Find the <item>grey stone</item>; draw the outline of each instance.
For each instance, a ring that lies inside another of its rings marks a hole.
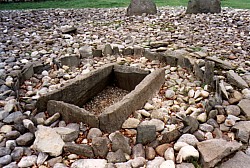
[[[238,105],[241,109],[244,114],[249,118],[250,118],[250,107],[249,109],[250,100],[248,99],[242,99],[238,104]]]
[[[54,128],[55,130],[61,137],[65,142],[70,142],[76,140],[78,137],[79,131],[74,130],[74,129],[63,127],[58,127]]]
[[[63,56],[65,57],[61,57],[60,60],[62,65],[65,65],[69,67],[78,67],[80,64],[80,58],[77,56]]]
[[[113,52],[112,48],[110,44],[106,44],[104,48],[103,55],[105,56],[114,54],[113,53]]]
[[[11,163],[12,158],[11,157],[10,155],[6,155],[1,157],[0,158],[0,165],[1,167],[10,163]]]
[[[44,125],[48,126],[49,125],[50,125],[60,118],[60,113],[56,113],[54,114],[50,117],[44,121]]]
[[[64,151],[68,152],[73,153],[87,157],[92,158],[94,157],[94,154],[92,149],[89,145],[81,144],[76,144],[68,142],[68,144],[67,142],[64,146]]]
[[[47,127],[38,125],[38,129],[35,134],[35,140],[33,144],[33,149],[50,154],[52,156],[56,156],[61,155],[64,144],[65,144],[61,138],[61,137],[54,129]]]
[[[4,168],[18,168],[18,166],[16,162],[11,162],[11,163],[3,167]]]
[[[133,48],[130,47],[126,47],[122,52],[123,55],[126,56],[130,56],[134,54],[134,52]]]
[[[230,83],[230,84],[234,85],[239,88],[241,89],[248,88],[248,84],[236,73],[232,70],[229,70],[227,73],[227,78]]]
[[[11,152],[11,156],[13,161],[19,161],[22,157],[24,153],[24,149],[21,147],[15,147],[13,151]]]
[[[131,166],[132,166],[130,161],[126,161],[128,162],[116,163],[114,164],[116,168],[131,168]]]
[[[195,147],[196,147],[197,143],[199,142],[195,136],[191,134],[184,134],[176,141],[179,142],[184,142]]]
[[[136,142],[145,145],[152,142],[156,139],[156,127],[153,125],[139,125],[137,128],[137,133]]]
[[[241,141],[243,143],[248,143],[249,139],[249,132],[248,132],[244,130],[239,129],[238,131],[237,129],[236,135],[235,135],[237,140]]]
[[[2,120],[9,115],[9,112],[8,112],[4,110],[0,111],[0,120]]]
[[[22,168],[23,167],[27,167],[32,166],[36,164],[37,156],[36,155],[32,155],[30,156],[24,156],[20,161],[18,164],[19,165],[17,166]]]
[[[55,167],[53,166],[57,163],[61,163],[63,160],[62,161],[62,156],[57,156],[59,157],[52,158],[47,161],[47,162],[50,167]]]
[[[220,0],[189,0],[188,5],[186,12],[186,13],[190,14],[195,13],[193,14],[202,13],[220,13],[221,11],[221,5]]]
[[[182,164],[178,164],[177,163],[176,168],[195,168],[195,166],[191,163],[180,163]]]
[[[250,87],[250,74],[247,74],[242,77],[244,80],[245,80],[249,87]]]
[[[116,150],[121,149],[124,153],[131,154],[131,148],[129,144],[129,142],[126,138],[125,136],[120,133],[115,133],[112,139],[112,151],[118,151]]]
[[[101,49],[93,49],[92,53],[93,55],[93,57],[102,57],[103,56],[102,51]]]
[[[102,133],[100,129],[98,128],[91,128],[89,131],[88,136],[87,134],[87,139],[92,139],[96,137],[101,137],[102,135]]]
[[[29,133],[26,133],[22,135],[18,138],[16,140],[17,144],[21,146],[27,146],[32,144],[34,140],[35,137],[34,136],[32,133],[28,132]]]
[[[22,72],[22,76],[20,80],[20,84],[21,83],[25,80],[27,80],[31,78],[34,74],[33,63],[29,63],[31,64],[27,64],[23,67]]]
[[[37,164],[40,165],[44,163],[48,157],[48,154],[47,154],[43,152],[39,152],[37,160]]]
[[[13,123],[15,119],[23,115],[20,111],[15,111],[17,112],[10,113],[3,121],[5,123],[9,123],[7,124],[12,123]]]
[[[250,156],[249,156],[245,154],[241,151],[240,151],[236,153],[232,158],[225,162],[220,165],[220,168],[234,168],[238,167],[245,168],[249,167],[250,161]]]
[[[181,135],[180,131],[178,129],[174,129],[174,130],[162,133],[162,140],[160,142],[161,144],[166,143],[170,143],[177,140]]]
[[[201,155],[201,158],[203,167],[212,167],[214,166],[224,158],[236,151],[242,146],[241,144],[235,141],[229,142],[225,141],[227,140],[219,139],[210,139],[212,140],[207,140],[202,142],[198,142],[197,145],[199,151]]]
[[[105,158],[109,150],[108,146],[109,142],[109,140],[105,137],[96,137],[92,139],[92,146],[94,153],[95,156],[104,158],[104,156]]]
[[[236,123],[232,128],[232,130],[236,131],[239,130],[247,132],[250,132],[250,121],[239,121],[241,122],[236,122]]]
[[[77,30],[78,29],[73,26],[67,25],[63,26],[61,26],[61,29],[62,33],[68,34],[71,33],[75,33]]]
[[[206,59],[210,60],[215,62],[215,66],[216,66],[223,69],[228,70],[235,69],[235,68],[230,62],[222,60],[216,57],[206,57]]]
[[[6,141],[2,141],[6,143],[5,144],[6,148],[8,148],[12,150],[17,146],[16,141],[14,140],[8,140],[5,142]]]
[[[199,127],[199,129],[205,132],[212,132],[214,128],[213,126],[206,123],[202,124],[200,124]]]
[[[226,106],[225,109],[227,114],[229,115],[230,114],[236,116],[240,115],[240,110],[239,106],[233,105],[228,105],[230,106]]]
[[[218,128],[219,126],[219,125],[215,119],[211,118],[208,120],[207,119],[207,124],[208,124],[214,127],[214,128]]]
[[[91,47],[87,45],[84,46],[79,49],[80,55],[81,58],[85,58],[92,57],[92,47]]]
[[[0,147],[0,157],[7,155],[8,155],[12,152],[11,151],[9,148],[4,147]]]
[[[131,2],[128,8],[127,9],[127,14],[128,16],[137,15],[143,15],[144,13],[147,14],[155,14],[157,13],[157,9],[155,3],[151,0],[131,0]]]
[[[21,135],[20,132],[16,131],[10,131],[12,132],[8,132],[5,136],[5,137],[7,140],[11,140],[16,139]]]
[[[148,121],[144,121],[139,125],[154,125],[156,129],[156,131],[162,131],[164,128],[164,124],[165,126],[164,122],[158,119],[152,119]]]
[[[126,160],[125,156],[122,150],[120,149],[119,149],[115,152],[109,152],[107,156],[107,159],[109,163],[114,163],[125,162]]]
[[[183,121],[184,125],[186,126],[185,131],[186,132],[193,133],[198,129],[199,125],[199,124],[198,120],[190,116],[188,116],[184,118]]]
[[[214,64],[215,66],[214,62],[210,61],[206,61],[205,66],[205,70],[203,78],[204,85],[205,84],[209,85],[210,90],[214,88]]]
[[[137,145],[133,146],[132,151],[133,158],[142,157],[146,158],[145,157],[145,152],[144,148],[142,144],[135,144]]]
[[[105,167],[107,163],[108,162],[104,159],[80,159],[76,161],[71,165],[71,168],[84,168],[82,167],[91,168],[105,168]]]

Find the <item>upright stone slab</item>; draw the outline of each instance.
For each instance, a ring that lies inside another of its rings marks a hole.
[[[128,16],[137,15],[141,15],[145,13],[146,14],[155,14],[157,13],[157,9],[155,3],[151,0],[131,0],[131,2],[128,8],[127,9],[127,14]]]
[[[186,12],[188,14],[206,13],[220,13],[221,11],[221,5],[220,0],[189,0]]]

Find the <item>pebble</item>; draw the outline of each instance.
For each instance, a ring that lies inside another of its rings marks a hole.
[[[20,161],[18,164],[19,165],[17,166],[22,168],[23,167],[27,167],[35,165],[37,160],[37,156],[36,155],[32,155],[30,156],[24,156]]]
[[[149,103],[146,103],[144,107],[145,110],[149,111],[154,109],[154,106]]]

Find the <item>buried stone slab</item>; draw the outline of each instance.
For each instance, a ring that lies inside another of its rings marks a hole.
[[[61,114],[63,120],[67,122],[82,122],[91,126],[92,127],[96,127],[106,132],[112,132],[120,128],[125,120],[127,119],[132,112],[142,107],[147,100],[155,93],[156,93],[164,82],[164,69],[159,69],[149,74],[149,72],[133,67],[120,66],[112,64],[112,65],[101,68],[101,70],[97,70],[86,77],[75,81],[63,88],[55,92],[50,93],[38,100],[38,107],[47,103],[47,110],[50,115],[52,115],[58,112]],[[81,107],[106,87],[112,81],[117,86],[122,89],[126,90],[131,92],[122,98],[122,100],[115,103],[102,110],[100,114],[95,114],[91,111],[88,111]],[[39,108],[44,110],[44,107]],[[90,85],[89,82],[93,82]],[[77,102],[83,102],[81,104]],[[100,85],[99,87],[95,85]]]

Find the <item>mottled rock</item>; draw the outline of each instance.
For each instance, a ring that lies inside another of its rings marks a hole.
[[[91,128],[89,131],[88,135],[87,136],[88,139],[93,139],[95,137],[101,137],[102,135],[102,133],[100,129],[96,128]]]
[[[20,161],[18,164],[18,167],[27,167],[32,166],[36,164],[37,156],[36,155],[33,155],[29,156],[24,156]]]
[[[95,156],[106,157],[107,154],[109,150],[108,148],[108,144],[109,142],[107,138],[105,137],[96,137],[92,139],[92,146]]]
[[[128,141],[125,136],[120,133],[115,133],[115,134],[112,139],[112,151],[118,151],[116,150],[121,149],[124,153],[131,154],[131,148]]]
[[[74,130],[74,129],[63,127],[58,127],[54,128],[55,130],[61,137],[65,142],[69,142],[73,141],[78,138],[79,131]]]
[[[230,142],[225,141],[227,140],[219,139],[210,139],[212,140],[207,140],[202,142],[198,142],[197,145],[199,151],[201,155],[202,163],[204,167],[212,167],[215,165],[225,157],[226,157],[237,150],[241,147],[241,144],[237,142],[234,141]]]
[[[238,105],[241,109],[244,114],[249,118],[250,118],[250,107],[249,109],[250,100],[248,99],[242,99],[238,104]]]
[[[233,85],[234,85],[239,88],[242,89],[249,87],[248,86],[248,84],[236,73],[232,70],[229,70],[227,73],[227,78],[229,82]]]
[[[195,147],[198,142],[199,142],[194,135],[190,134],[184,134],[176,141],[179,142],[184,142]]]
[[[42,126],[38,126],[38,129],[35,134],[36,139],[35,140],[33,146],[34,149],[39,151],[42,152],[48,153],[52,156],[56,156],[61,155],[64,144],[65,144],[61,138],[61,136],[53,129],[48,127]]]
[[[135,144],[137,145],[133,146],[132,150],[133,158],[140,157],[144,157],[145,159],[145,152],[144,148],[142,144]]]
[[[26,133],[22,135],[18,138],[16,140],[17,144],[21,146],[27,146],[32,144],[34,140],[34,135],[32,133],[28,132],[29,133]]]
[[[109,152],[107,156],[107,159],[109,163],[114,163],[125,162],[126,160],[125,156],[122,150],[120,149],[119,149],[115,152]]]
[[[250,156],[249,156],[245,154],[241,151],[240,151],[236,153],[234,157],[233,157],[227,161],[221,164],[220,167],[221,168],[231,168],[240,167],[242,168],[249,167],[250,161]]]
[[[92,158],[94,157],[94,154],[92,149],[89,145],[83,144],[77,144],[69,142],[65,144],[64,147],[64,151],[68,152],[73,153],[87,157]]]

